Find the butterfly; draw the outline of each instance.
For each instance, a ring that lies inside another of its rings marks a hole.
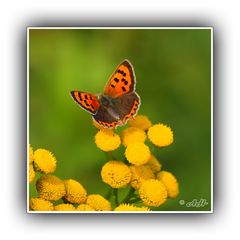
[[[135,92],[136,80],[134,70],[129,60],[124,60],[117,68],[110,78],[106,85],[102,94],[95,95],[87,92],[76,91],[71,91],[71,95],[74,101],[82,108],[91,114],[94,120],[99,124],[106,128],[115,128],[118,126],[122,126],[126,124],[129,118],[133,118],[137,113],[140,106],[140,99],[139,95]]]

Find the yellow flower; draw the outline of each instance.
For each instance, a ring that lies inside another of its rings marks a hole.
[[[79,206],[75,209],[78,211],[95,211],[95,209],[87,204],[82,204],[78,205]]]
[[[29,145],[29,164],[33,162],[34,158],[34,155],[33,150],[30,144]]]
[[[148,166],[142,165],[140,166],[130,166],[131,171],[132,173],[131,186],[135,189],[139,189],[142,184],[145,180],[152,179],[156,178],[155,177],[152,171]]]
[[[146,132],[145,134],[144,130],[134,127],[130,127],[123,130],[122,134],[121,138],[122,136],[122,142],[126,147],[129,143],[136,142],[145,142],[146,138]]]
[[[65,186],[66,191],[66,195],[64,197],[68,202],[80,204],[83,203],[85,203],[87,198],[87,193],[84,187],[78,182],[72,179],[68,179],[63,181]]]
[[[29,164],[29,183],[30,183],[34,180],[35,176],[35,172],[33,166],[33,164]]]
[[[139,195],[145,205],[149,206],[153,206],[157,207],[164,203],[166,201],[167,197],[167,192],[166,188],[163,183],[158,180],[154,179],[152,179],[144,181],[139,190]]]
[[[59,204],[54,207],[54,210],[57,211],[75,211],[76,210],[74,206],[72,204],[62,203],[63,204]]]
[[[130,119],[128,122],[129,126],[134,127],[140,128],[141,129],[145,131],[150,127],[151,127],[152,123],[151,122],[148,118],[147,116],[142,115],[138,115],[134,118],[136,119]]]
[[[30,204],[30,209],[34,211],[53,211],[54,209],[54,207],[52,203],[46,200],[39,198],[31,198],[30,201],[29,206]]]
[[[87,199],[86,203],[97,211],[110,211],[112,210],[110,202],[100,195],[98,194],[91,194],[93,195],[89,195]]]
[[[55,171],[56,167],[56,160],[52,153],[49,151],[45,149],[37,149],[34,153],[34,166],[35,170],[39,171],[46,174],[47,173],[52,173]]]
[[[112,151],[116,149],[120,146],[121,142],[119,135],[115,133],[111,130],[111,131],[108,129],[102,129],[98,131],[98,132],[95,136],[95,142],[98,148],[99,148],[103,151],[107,152]]]
[[[107,183],[108,184],[113,188],[119,188],[127,186],[131,179],[131,173],[130,169],[127,165],[120,161],[113,161],[113,160],[108,162],[102,167],[101,174],[103,182]]]
[[[58,177],[51,175],[42,175],[38,180],[36,184],[36,187],[40,197],[46,200],[55,201],[59,200],[61,198],[65,195],[65,187],[63,181],[58,178]]]
[[[151,210],[147,207],[137,207],[131,204],[127,204],[123,203],[124,204],[121,204],[113,210],[116,211],[149,211]]]
[[[169,145],[172,144],[173,140],[173,133],[170,127],[167,126],[162,124],[156,124],[149,128],[148,133],[149,140],[156,146],[160,147],[164,147]]]
[[[169,172],[165,171],[162,171],[158,173],[157,178],[160,181],[164,184],[167,190],[169,198],[176,198],[178,196],[179,192],[179,188],[177,180],[173,174]]]
[[[153,155],[152,154],[149,160],[146,164],[146,166],[149,166],[151,170],[155,173],[160,171],[162,166],[160,162],[159,163],[158,159]]]
[[[129,143],[125,151],[125,155],[128,161],[133,164],[136,165],[142,165],[146,163],[147,163],[150,158],[151,154],[148,146],[143,143],[139,142],[135,142],[133,143]]]

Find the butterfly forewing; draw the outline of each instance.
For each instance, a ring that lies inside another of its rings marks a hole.
[[[71,91],[71,95],[75,102],[77,102],[80,106],[81,107],[85,110],[94,115],[96,113],[100,106],[100,103],[98,99],[95,95],[89,93],[77,91]]]
[[[131,64],[128,60],[124,60],[117,68],[115,72],[113,74],[105,87],[104,92],[104,94],[112,97],[113,98],[119,97],[120,96],[134,91],[135,89],[135,77],[133,68]]]

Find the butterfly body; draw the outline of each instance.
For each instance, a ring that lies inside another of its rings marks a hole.
[[[111,77],[106,86],[103,94],[95,95],[88,93],[76,91],[72,91],[71,94],[73,98],[82,108],[90,113],[95,120],[101,125],[108,128],[114,128],[125,124],[129,118],[132,118],[136,115],[140,105],[140,98],[135,91],[135,77],[132,66],[128,60],[124,60],[118,67]]]

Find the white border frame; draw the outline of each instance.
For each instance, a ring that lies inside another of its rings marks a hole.
[[[71,213],[72,214],[89,214],[87,213],[94,214],[112,214],[116,215],[124,213],[125,214],[133,214],[137,213],[144,214],[172,213],[176,214],[177,213],[183,213],[187,214],[198,213],[214,213],[213,208],[213,76],[213,36],[213,27],[27,27],[27,150],[29,145],[29,30],[34,29],[207,29],[211,30],[211,210],[207,211],[146,211],[123,211],[119,212],[109,211],[29,211],[29,185],[28,181],[29,177],[29,150],[27,156],[28,160],[27,165],[27,182],[26,180],[27,188],[27,213],[40,214],[44,213],[53,214]]]

